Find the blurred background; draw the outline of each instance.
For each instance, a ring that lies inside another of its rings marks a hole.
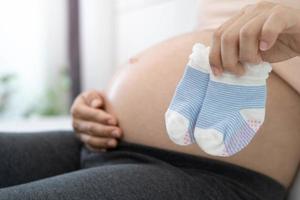
[[[100,89],[104,88],[117,67],[135,54],[147,47],[172,36],[191,31],[196,27],[197,11],[197,0],[22,0],[0,0],[0,130],[11,130],[30,131],[38,129],[70,129],[69,109],[74,97],[82,91],[89,89]]]

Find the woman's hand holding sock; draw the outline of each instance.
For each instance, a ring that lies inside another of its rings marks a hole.
[[[216,77],[211,73],[208,61],[208,48],[200,44],[196,44],[193,49],[193,53],[190,57],[189,65],[187,67],[185,73],[177,87],[173,98],[169,108],[165,115],[167,131],[172,141],[181,145],[187,145],[193,143],[194,138],[196,142],[206,153],[217,156],[230,156],[238,152],[248,145],[264,121],[265,115],[266,91],[266,80],[271,70],[270,64],[264,62],[260,64],[256,65],[245,64],[246,74],[241,77],[237,77],[226,72],[220,77]],[[200,69],[206,69],[207,74],[199,70],[191,70],[191,65]]]

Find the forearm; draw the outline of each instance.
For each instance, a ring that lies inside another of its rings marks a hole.
[[[299,79],[300,73],[300,57],[295,57],[295,58],[285,61],[278,63],[276,63],[272,64],[273,68],[274,71],[284,80],[294,89],[298,92],[299,96],[300,94],[300,77]]]

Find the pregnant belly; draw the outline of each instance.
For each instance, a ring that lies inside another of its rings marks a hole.
[[[115,75],[106,91],[107,95],[107,110],[117,116],[120,126],[123,130],[124,134],[123,140],[136,143],[199,155],[204,155],[197,145],[183,146],[175,145],[167,136],[164,119],[164,115],[172,98],[175,88],[183,72],[193,45],[197,40],[202,42],[209,41],[210,34],[206,33],[199,34],[190,34],[172,39],[155,46],[149,49],[133,58]]]
[[[209,43],[210,33],[194,33],[175,38],[153,47],[138,55],[132,59],[115,75],[106,91],[107,101],[107,111],[113,114],[118,118],[120,127],[123,129],[125,141],[137,143],[206,157],[211,157],[206,154],[195,144],[187,146],[180,146],[175,144],[168,138],[164,122],[164,114],[171,100],[176,86],[181,77],[183,72],[193,45],[196,42]],[[299,96],[277,76],[272,75],[269,81],[268,90],[267,117],[264,125],[250,144],[241,152],[231,157],[227,158],[213,157],[213,159],[221,160],[246,167],[268,175],[278,180],[286,185],[290,183],[298,165],[300,154],[299,142],[300,140],[299,129],[300,113]],[[282,167],[282,163],[285,163],[284,167]]]

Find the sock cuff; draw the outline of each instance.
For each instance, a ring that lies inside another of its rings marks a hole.
[[[209,56],[209,47],[208,47],[201,43],[196,43],[193,47],[192,53],[189,57],[188,67],[189,66],[205,73],[209,73],[211,71],[210,68],[208,54]]]
[[[269,76],[269,74],[272,70],[271,64],[267,62],[262,62],[258,64],[255,64],[246,63],[242,64],[244,65],[246,72],[244,75],[245,78],[253,78],[262,79],[266,80]]]
[[[243,63],[246,71],[244,75],[239,77],[235,75],[228,72],[224,72],[222,76],[216,78],[212,73],[211,68],[209,62],[209,53],[210,47],[206,46],[201,43],[196,43],[193,47],[192,53],[189,57],[188,67],[189,66],[205,73],[210,73],[211,78],[213,81],[236,85],[249,85],[253,86],[260,85],[265,85],[270,72],[273,70],[270,64],[266,62],[262,62],[258,64]]]
[[[269,76],[269,74],[272,70],[272,68],[270,64],[266,62],[262,62],[258,64],[254,64],[244,63],[244,66],[246,71],[244,75],[242,76],[237,76],[227,72],[224,72],[222,76],[218,77],[215,76],[211,73],[210,72],[211,80],[218,82],[235,85],[256,86],[266,85],[266,81]]]

